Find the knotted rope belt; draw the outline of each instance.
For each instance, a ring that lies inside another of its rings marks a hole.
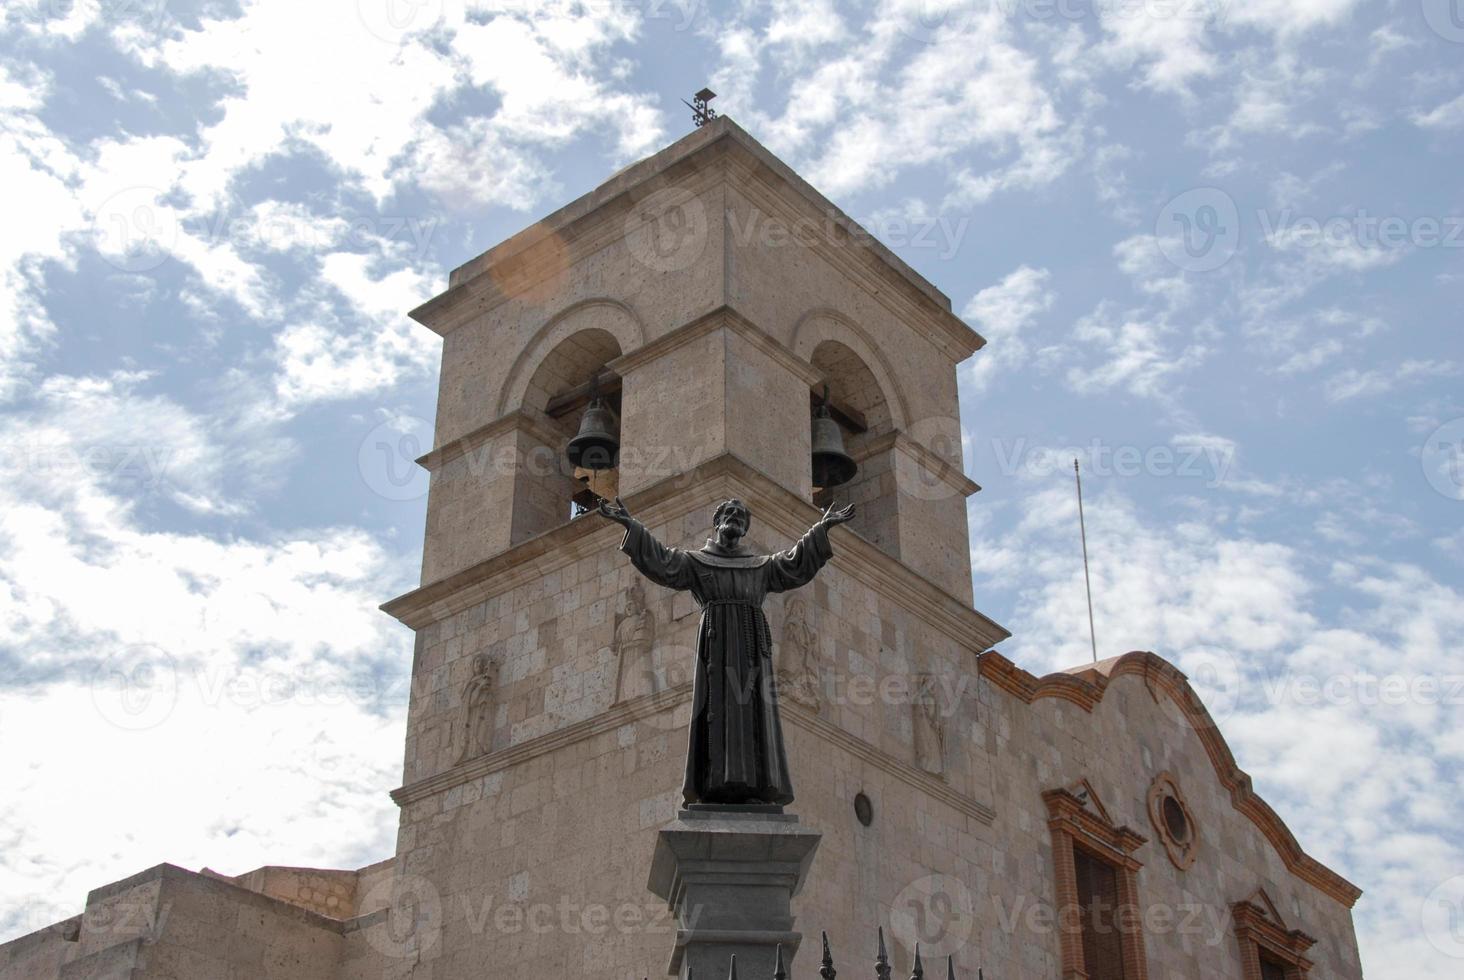
[[[711,618],[707,613],[713,606],[740,606],[748,609],[754,614],[749,617],[739,617],[742,640],[747,647],[756,650],[765,657],[771,658],[771,637],[769,625],[760,603],[745,599],[716,599],[706,601],[703,605],[702,628],[705,632],[709,641],[715,638],[716,630]]]

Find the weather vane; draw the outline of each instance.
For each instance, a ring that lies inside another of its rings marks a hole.
[[[693,95],[693,102],[687,102],[683,99],[683,103],[693,110],[693,120],[695,125],[698,129],[718,116],[716,111],[707,105],[717,94],[708,88],[704,88]]]

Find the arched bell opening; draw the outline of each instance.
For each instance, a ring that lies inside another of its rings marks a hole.
[[[613,498],[618,490],[618,454],[621,380],[604,366],[623,353],[615,337],[605,330],[590,327],[565,338],[544,357],[530,377],[521,407],[555,436],[552,440],[534,439],[516,488],[514,514],[516,542],[548,530],[589,511],[600,497]]]
[[[889,401],[872,371],[853,349],[838,341],[825,340],[814,349],[811,362],[829,392],[826,406],[821,386],[810,392],[810,441],[815,450],[828,450],[835,430],[855,468],[851,479],[839,485],[820,487],[817,477],[828,472],[836,482],[840,475],[839,466],[826,459],[815,465],[814,504],[824,508],[835,502],[856,504],[856,517],[848,526],[889,554],[899,557],[898,500],[888,437],[895,429]]]

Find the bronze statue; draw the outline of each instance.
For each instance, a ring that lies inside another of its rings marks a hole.
[[[693,709],[683,791],[686,803],[787,805],[793,798],[773,679],[771,636],[761,605],[767,593],[793,590],[808,583],[832,555],[827,529],[852,519],[854,506],[828,510],[790,550],[774,555],[758,555],[740,543],[750,527],[750,513],[741,500],[724,500],[714,512],[715,536],[696,552],[665,547],[633,518],[617,496],[613,504],[601,501],[599,513],[627,528],[621,548],[644,576],[663,587],[690,591],[702,609],[693,688]]]

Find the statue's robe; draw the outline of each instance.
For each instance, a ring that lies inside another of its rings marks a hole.
[[[785,553],[761,556],[746,550],[728,551],[713,541],[697,552],[663,546],[639,522],[630,523],[621,547],[641,574],[662,587],[690,591],[702,609],[694,677],[693,710],[683,790],[685,802],[737,804],[754,802],[788,804],[793,798],[775,691],[771,636],[761,604],[768,593],[792,590],[809,582],[832,555],[826,529],[817,525]]]

